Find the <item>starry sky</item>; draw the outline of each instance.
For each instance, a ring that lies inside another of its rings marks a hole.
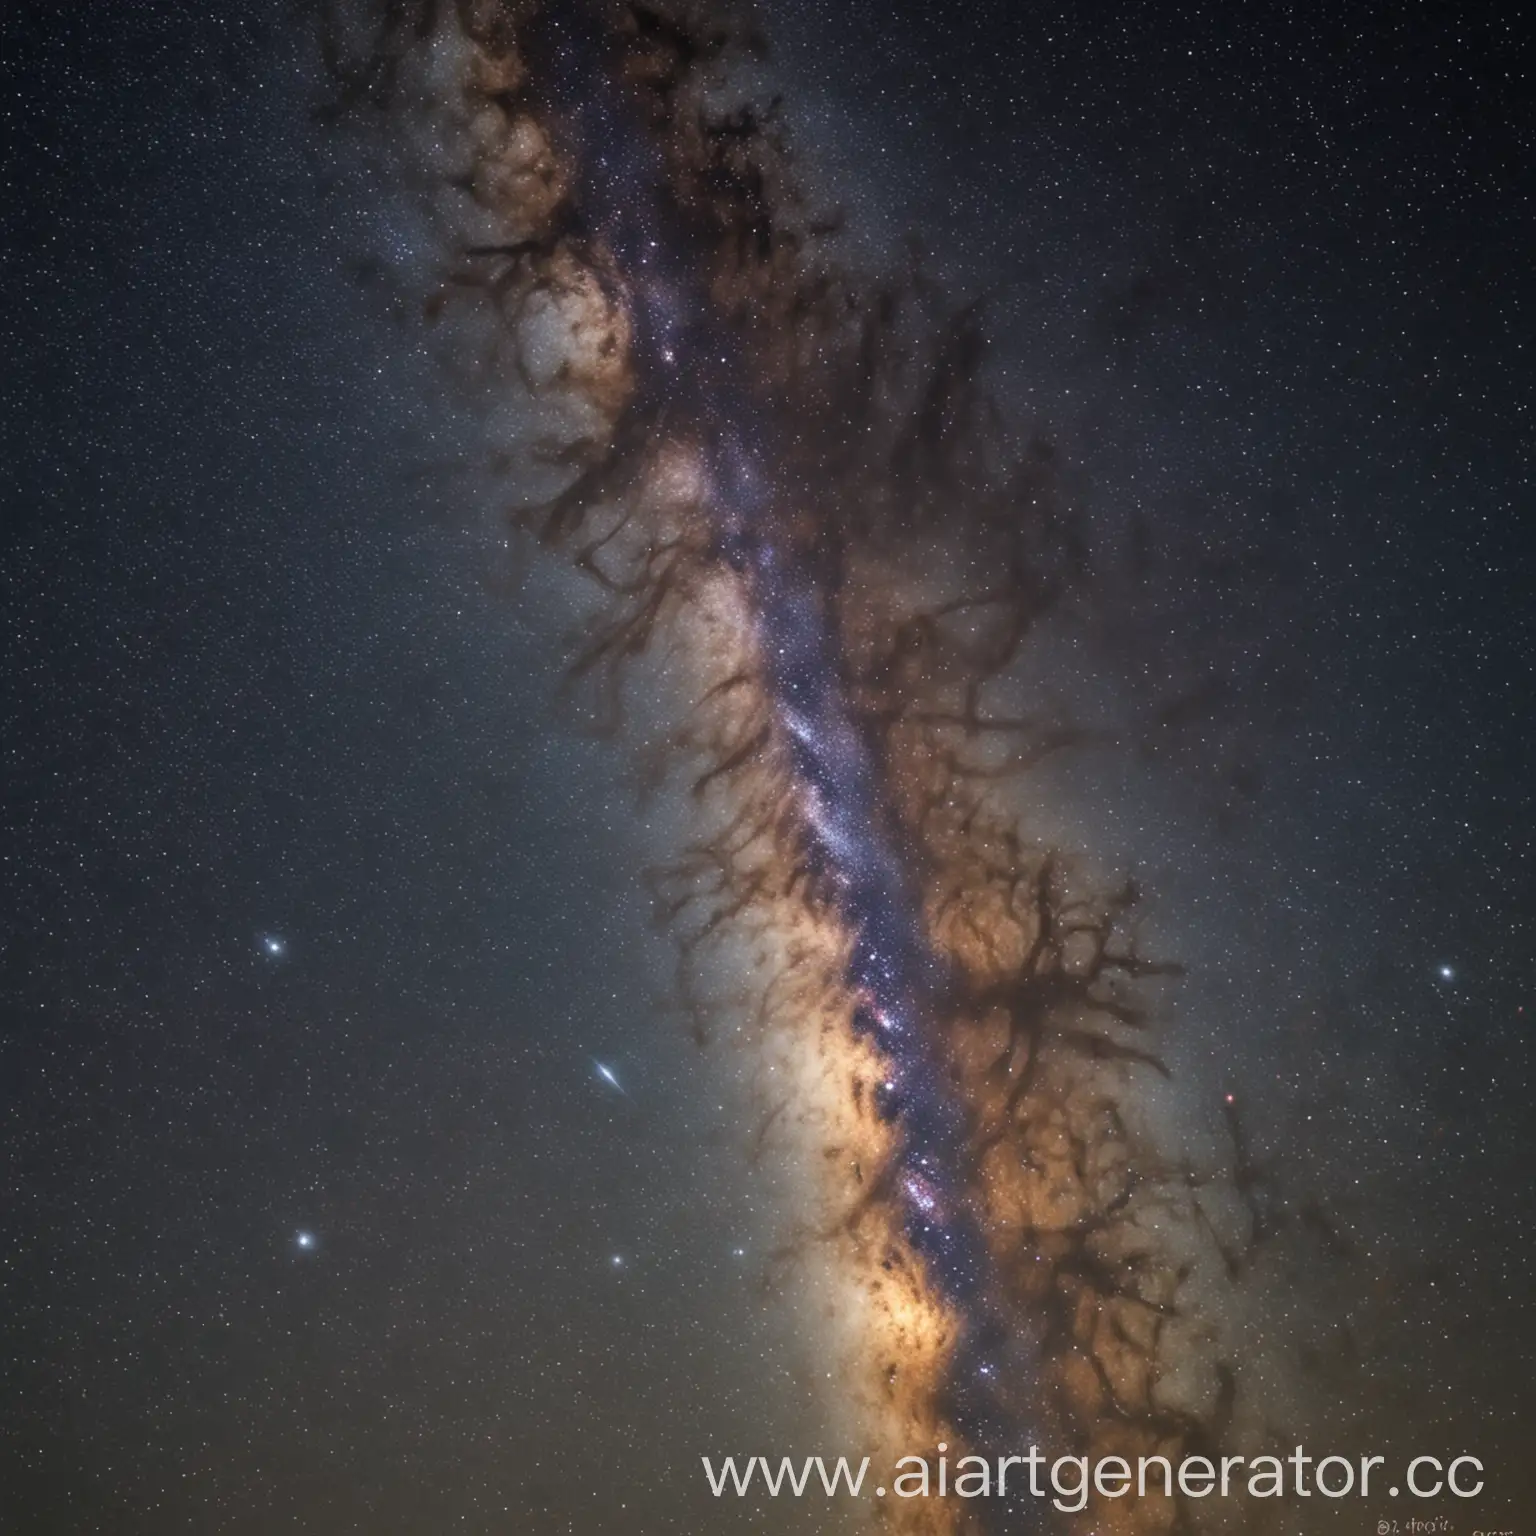
[[[287,8],[249,7],[237,21],[176,4],[105,16],[24,4],[0,21],[4,501],[0,997],[0,1530],[128,1532],[764,1530],[762,1511],[714,1506],[696,1475],[699,1450],[827,1448],[838,1423],[795,1288],[771,1263],[799,1200],[792,1171],[754,1155],[754,1085],[742,1059],[695,1048],[670,994],[672,947],[651,921],[644,871],[678,837],[678,806],[639,802],[625,753],[579,729],[560,704],[570,634],[592,597],[557,561],[529,560],[472,466],[484,424],[374,278],[380,258],[410,266],[416,237],[386,170],[317,121],[313,41]],[[1512,12],[1308,6],[880,7],[771,0],[763,70],[814,195],[842,209],[848,258],[878,265],[915,242],[943,293],[981,297],[1000,409],[1049,440],[1093,546],[1089,595],[1037,639],[1026,684],[1100,729],[1102,743],[1045,766],[1026,792],[1034,829],[1139,882],[1153,946],[1188,967],[1159,1021],[1179,1135],[1220,1158],[1237,1123],[1268,1191],[1327,1226],[1338,1263],[1261,1326],[1295,1336],[1303,1372],[1352,1424],[1417,1422],[1434,1449],[1472,1424],[1506,1512],[1536,1512],[1518,1434],[1533,1421],[1531,1113],[1533,540],[1529,59]],[[772,1529],[850,1530],[845,1513],[778,1507]]]

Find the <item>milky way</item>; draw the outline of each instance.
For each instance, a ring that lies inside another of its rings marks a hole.
[[[750,30],[727,20],[641,8],[491,8],[388,18],[365,46],[326,33],[343,105],[387,107],[426,165],[450,163],[444,281],[422,299],[437,324],[467,309],[476,346],[510,352],[521,385],[576,402],[584,424],[538,450],[566,479],[551,499],[526,498],[514,517],[592,576],[613,600],[572,667],[614,719],[631,660],[661,642],[687,651],[697,700],[668,753],[692,779],[701,837],[655,880],[689,963],[724,933],[758,942],[760,1010],[840,1085],[841,1105],[820,1132],[834,1178],[834,1232],[869,1309],[859,1395],[893,1447],[942,1436],[991,1452],[1034,1441],[1109,1454],[1172,1454],[1239,1435],[1242,1407],[1213,1300],[1262,1236],[1236,1191],[1201,1193],[1194,1173],[1161,1154],[1136,1113],[1136,1083],[1164,1068],[1145,1038],[1145,984],[1178,968],[1140,954],[1129,926],[1135,888],[1096,889],[1015,820],[1006,790],[1031,763],[1076,739],[1070,720],[1010,711],[1006,677],[1038,622],[1085,579],[1049,444],[1013,435],[981,384],[985,320],[974,307],[946,308],[919,269],[876,283],[847,274],[797,187],[774,107],[712,100],[709,89],[756,46]],[[1175,1505],[1102,1502],[1080,1518],[1101,1528],[1166,1528]],[[917,1530],[959,1529],[973,1514],[940,1501],[903,1514]],[[987,1519],[1028,1529],[1039,1508],[993,1505]]]

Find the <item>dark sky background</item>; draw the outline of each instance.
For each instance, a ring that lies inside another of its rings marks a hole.
[[[494,516],[442,466],[472,457],[476,436],[432,363],[352,276],[392,204],[307,118],[313,87],[285,11],[16,6],[1,21],[3,639],[0,990],[0,1531],[668,1531],[687,1523],[700,1441],[776,1449],[817,1434],[814,1369],[757,1282],[784,1191],[745,1163],[732,1065],[697,1056],[664,1003],[667,945],[650,931],[640,877],[655,840],[634,813],[621,755],[558,724],[552,707],[577,588],[548,568],[514,597]],[[1531,1295],[1532,661],[1532,121],[1516,12],[1303,6],[820,7],[791,0],[763,12],[806,176],[873,254],[916,232],[949,291],[988,294],[999,392],[1020,421],[1056,442],[1100,553],[1092,600],[1040,650],[1039,675],[1123,738],[1041,782],[1049,830],[1147,882],[1150,931],[1192,968],[1166,1027],[1193,1136],[1218,1131],[1217,1095],[1234,1091],[1275,1176],[1320,1196],[1355,1240],[1358,1289],[1379,1304],[1354,1318],[1395,1413],[1417,1393],[1434,1423],[1486,1423],[1490,1452],[1533,1424]]]

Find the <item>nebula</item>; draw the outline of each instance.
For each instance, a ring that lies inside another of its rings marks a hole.
[[[516,524],[592,578],[606,607],[571,659],[571,685],[591,719],[631,739],[652,773],[684,778],[694,806],[694,835],[651,879],[679,952],[678,990],[703,1041],[734,1011],[785,1067],[757,1134],[785,1115],[815,1128],[826,1199],[805,1240],[833,1246],[857,1301],[844,1390],[887,1455],[931,1449],[1150,1456],[1265,1444],[1269,1429],[1230,1361],[1224,1299],[1263,1240],[1251,1177],[1217,1186],[1163,1147],[1143,1089],[1166,1074],[1152,1027],[1158,986],[1179,968],[1137,944],[1135,884],[1097,885],[1080,862],[1031,832],[1028,770],[1084,738],[1067,711],[1021,708],[1013,674],[1043,621],[1092,587],[1085,545],[1050,442],[1017,431],[985,387],[985,311],[947,300],[921,268],[864,276],[839,257],[838,227],[799,183],[784,104],[746,102],[728,89],[734,66],[765,47],[749,21],[722,9],[471,1],[327,12],[320,31],[337,115],[386,125],[437,229],[442,267],[413,299],[452,367],[477,380],[493,429],[498,391],[539,402],[548,428],[529,454],[502,462]],[[951,1497],[880,1509],[890,1529],[1164,1531],[1231,1517],[1178,1499],[1094,1499],[1081,1514]],[[685,717],[649,742],[628,723],[625,682],[639,657],[661,653],[689,701]],[[746,977],[746,1003],[722,995],[721,976]]]

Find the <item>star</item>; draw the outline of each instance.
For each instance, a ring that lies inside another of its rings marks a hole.
[[[1449,964],[1441,964],[1438,968],[1438,974],[1441,980],[1446,982],[1450,982],[1454,980],[1455,974],[1454,968]]]
[[[261,947],[268,956],[274,958],[281,957],[286,951],[286,943],[280,936],[268,934],[262,938]]]
[[[302,1251],[313,1251],[317,1246],[317,1238],[312,1231],[301,1229],[294,1236],[295,1245]]]

